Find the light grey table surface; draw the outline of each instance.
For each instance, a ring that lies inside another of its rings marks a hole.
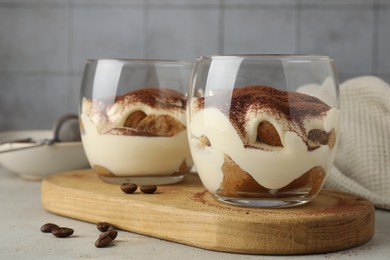
[[[234,259],[319,259],[390,259],[390,211],[376,210],[376,223],[375,234],[372,240],[362,246],[338,252],[323,254],[292,256],[271,256],[234,254],[211,251],[149,237],[124,231],[119,231],[118,236],[111,247],[103,248],[95,248],[94,243],[100,232],[96,229],[96,225],[52,214],[43,209],[40,202],[40,182],[22,179],[17,175],[6,170],[0,166],[0,219],[1,223],[0,244],[0,259],[88,259],[197,259],[221,259],[225,260]],[[46,222],[52,222],[64,226],[73,228],[75,231],[73,236],[61,239],[49,234],[40,232],[40,227]]]

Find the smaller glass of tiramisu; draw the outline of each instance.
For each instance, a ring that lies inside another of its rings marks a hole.
[[[220,201],[238,206],[275,208],[302,205],[314,199],[324,184],[334,160],[339,137],[340,110],[338,104],[338,83],[332,58],[322,56],[287,55],[236,55],[232,56],[203,56],[196,60],[192,77],[187,107],[187,122],[190,150],[197,170],[203,184],[212,195]]]
[[[162,185],[180,182],[192,166],[192,161],[188,145],[186,121],[186,103],[189,83],[193,62],[153,60],[136,60],[102,59],[87,61],[81,86],[80,105],[80,125],[82,142],[89,162],[94,172],[102,179],[107,182],[116,183],[132,182],[140,185]]]

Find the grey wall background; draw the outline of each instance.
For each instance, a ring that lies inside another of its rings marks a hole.
[[[22,129],[48,129],[61,114],[72,112],[77,113],[79,89],[85,60],[89,58],[138,58],[193,59],[203,54],[254,53],[297,53],[329,55],[335,58],[341,81],[360,75],[376,75],[390,82],[390,0],[204,0],[18,0],[0,0],[0,131]]]

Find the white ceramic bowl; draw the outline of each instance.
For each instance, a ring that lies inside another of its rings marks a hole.
[[[67,142],[57,143],[26,149],[0,153],[0,165],[8,170],[16,173],[25,178],[35,180],[39,180],[49,175],[60,172],[86,168],[89,166],[81,141],[79,142]],[[8,140],[12,140],[24,138],[31,138],[35,141],[36,140],[51,139],[53,136],[53,132],[49,130],[37,130],[35,131],[17,131],[0,133],[0,143],[6,142]],[[0,151],[18,148],[33,146],[36,143],[8,143],[0,145]]]

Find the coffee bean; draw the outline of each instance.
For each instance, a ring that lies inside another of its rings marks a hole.
[[[109,235],[107,236],[111,237],[112,241],[113,239],[114,241],[117,236],[118,231],[117,233],[117,231],[113,229],[109,229],[109,230],[101,234],[100,237],[103,237]]]
[[[51,233],[51,231],[54,227],[58,227],[58,225],[51,223],[47,223],[43,225],[40,230],[42,231],[40,232],[47,233]]]
[[[98,222],[97,225],[97,229],[102,232],[104,232],[108,230],[109,229],[111,225],[109,223],[105,222]]]
[[[123,183],[120,187],[123,192],[127,194],[130,194],[135,192],[137,188],[137,185],[133,183]]]
[[[111,243],[113,239],[109,236],[108,231],[103,233],[99,236],[99,237],[95,242],[95,247],[100,248],[106,247],[107,246]]]
[[[157,186],[155,185],[144,185],[146,186],[141,186],[140,189],[143,193],[150,194],[154,193],[157,189]]]
[[[67,237],[73,234],[74,230],[70,228],[62,227],[55,227],[51,229],[51,233],[55,236],[61,238]]]

